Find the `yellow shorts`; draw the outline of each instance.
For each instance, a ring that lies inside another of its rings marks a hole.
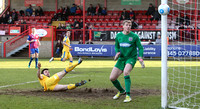
[[[56,74],[54,74],[54,75],[50,77],[50,78],[45,81],[46,86],[47,90],[49,90],[53,91],[53,90],[60,80],[58,75]]]
[[[72,57],[71,53],[70,52],[62,51],[62,55],[61,58],[63,58],[68,59]]]

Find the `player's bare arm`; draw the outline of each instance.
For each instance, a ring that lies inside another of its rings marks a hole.
[[[38,41],[39,46],[41,46],[41,44],[39,40]]]
[[[42,74],[41,76],[40,71],[41,63],[39,61],[38,66],[38,68],[37,75],[39,79],[43,79]]]
[[[28,43],[34,42],[34,40],[29,41],[28,39],[27,42]]]

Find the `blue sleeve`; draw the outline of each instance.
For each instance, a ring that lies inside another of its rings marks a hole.
[[[27,40],[31,41],[31,38],[29,34]]]

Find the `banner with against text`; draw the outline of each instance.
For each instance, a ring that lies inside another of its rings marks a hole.
[[[122,32],[120,31],[94,31],[94,36],[93,34],[94,38],[92,39],[97,40],[115,40],[117,33]],[[132,31],[135,33],[139,35],[140,40],[151,40],[153,41],[157,39],[157,35],[160,35],[161,34],[160,31]],[[169,40],[177,40],[178,38],[178,31],[168,31],[168,34]],[[98,36],[97,38],[97,34],[98,32]]]

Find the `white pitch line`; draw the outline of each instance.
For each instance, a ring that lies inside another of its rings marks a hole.
[[[2,86],[0,86],[0,88],[10,87],[15,86],[22,85],[26,84],[40,82],[38,80],[36,81],[32,81],[21,83],[8,85]],[[71,78],[79,76],[77,74],[76,76],[64,77],[67,78]]]

